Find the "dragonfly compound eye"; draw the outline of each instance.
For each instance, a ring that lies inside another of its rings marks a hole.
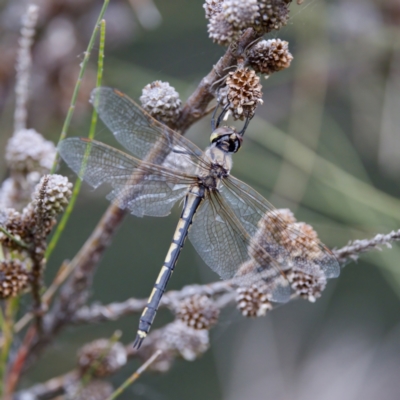
[[[225,126],[217,128],[212,134],[209,141],[217,147],[225,151],[231,153],[236,153],[239,149],[241,145],[242,139],[241,135],[236,132],[235,128]]]

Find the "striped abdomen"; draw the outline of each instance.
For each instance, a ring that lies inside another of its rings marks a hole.
[[[183,210],[174,234],[173,239],[165,260],[149,298],[146,306],[141,316],[136,338],[134,342],[134,347],[139,348],[142,342],[149,332],[157,311],[161,298],[165,291],[168,282],[171,276],[183,246],[195,213],[199,206],[204,196],[204,188],[200,187],[193,187],[191,191],[186,196]]]

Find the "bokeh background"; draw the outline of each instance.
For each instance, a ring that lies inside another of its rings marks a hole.
[[[264,101],[248,129],[242,150],[235,156],[233,174],[253,186],[278,208],[290,207],[298,219],[313,225],[326,245],[332,248],[344,246],[349,240],[366,238],[400,228],[400,3],[396,0],[305,0],[302,5],[292,4],[289,24],[279,32],[267,35],[289,41],[294,59],[290,68],[263,81]],[[314,304],[298,301],[280,307],[264,318],[248,321],[233,308],[225,309],[219,323],[211,332],[211,348],[203,357],[191,363],[179,360],[166,375],[146,374],[123,395],[120,399],[210,399],[239,400],[247,398],[271,400],[334,399],[400,399],[400,248],[395,244],[392,249],[363,255],[359,261],[346,266],[337,280],[330,282],[322,297]],[[164,0],[144,1],[112,0],[106,15],[107,33],[104,84],[116,87],[137,99],[146,83],[156,80],[167,81],[177,89],[184,101],[225,51],[209,40],[201,0]],[[87,43],[101,5],[99,0],[41,0],[36,2],[41,8],[37,38],[34,48],[29,125],[49,139],[57,140]],[[160,219],[127,217],[102,261],[95,278],[91,300],[106,303],[125,300],[130,297],[147,297],[166,253],[180,212],[178,206],[169,217]],[[94,338],[110,337],[117,328],[123,331],[123,342],[129,343],[135,337],[138,315],[102,325],[73,327],[66,330],[22,380],[25,387],[67,372],[75,366],[77,348]],[[11,134],[14,102],[14,64],[20,20],[27,1],[11,0],[0,2],[1,40],[0,74],[1,150]],[[106,209],[105,190],[92,191],[85,185],[69,224],[46,269],[46,282],[50,283],[61,262],[74,256]],[[204,265],[188,241],[168,288],[178,289],[189,283],[203,283],[219,279]],[[91,69],[85,79],[70,132],[72,136],[87,135],[91,110],[87,98],[94,84],[96,64],[94,51]],[[209,117],[190,128],[186,136],[204,149],[210,133]],[[139,364],[134,361],[110,380],[116,386],[121,384]],[[112,135],[100,123],[96,139],[115,145]],[[156,326],[161,326],[174,317],[164,310],[157,315]],[[75,180],[74,174],[63,165],[60,172]],[[2,177],[8,176],[1,158]]]

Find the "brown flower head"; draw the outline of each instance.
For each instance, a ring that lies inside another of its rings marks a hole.
[[[257,285],[253,285],[249,287],[239,287],[237,290],[237,294],[236,299],[237,307],[245,317],[256,317],[265,316],[268,311],[272,309],[272,305],[268,298],[268,295],[263,292]]]
[[[0,299],[4,299],[17,296],[27,287],[28,283],[29,276],[27,271],[23,264],[18,260],[10,260],[6,261],[0,261]]]
[[[288,49],[288,42],[277,39],[273,39],[269,40],[262,40],[252,47],[248,52],[247,59],[247,63],[258,73],[269,75],[273,73],[289,67],[293,57]]]
[[[226,100],[221,101],[223,106],[225,102],[229,102],[229,109],[232,113],[234,119],[244,120],[246,118],[250,118],[253,116],[258,105],[263,103],[260,80],[253,70],[249,70],[248,68],[237,68],[234,72],[230,72],[226,80],[226,85],[227,89],[226,94]]]
[[[287,24],[289,17],[289,3],[293,0],[258,0],[259,11],[258,11],[260,16],[255,20],[254,27],[256,30],[262,33],[267,33],[273,30],[278,30]]]
[[[83,346],[78,353],[78,365],[82,374],[89,372],[95,376],[101,377],[112,374],[126,364],[127,360],[127,354],[124,345],[119,342],[111,342],[107,339],[99,339]]]
[[[196,294],[181,301],[176,313],[177,317],[184,322],[188,326],[195,329],[210,329],[217,322],[219,314],[219,310],[214,303],[208,296]]]
[[[298,268],[294,268],[287,273],[287,277],[289,281],[294,292],[301,297],[313,302],[320,297],[322,292],[326,286],[326,277],[324,273],[321,269],[317,269],[311,274],[303,271]]]

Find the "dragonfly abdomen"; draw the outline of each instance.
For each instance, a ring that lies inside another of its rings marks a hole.
[[[204,197],[204,188],[200,187],[194,187],[186,196],[183,210],[179,220],[169,249],[163,265],[155,283],[147,304],[142,314],[139,322],[139,326],[134,344],[134,348],[139,348],[142,342],[149,332],[159,306],[160,301],[177,262],[186,238],[195,213]]]

